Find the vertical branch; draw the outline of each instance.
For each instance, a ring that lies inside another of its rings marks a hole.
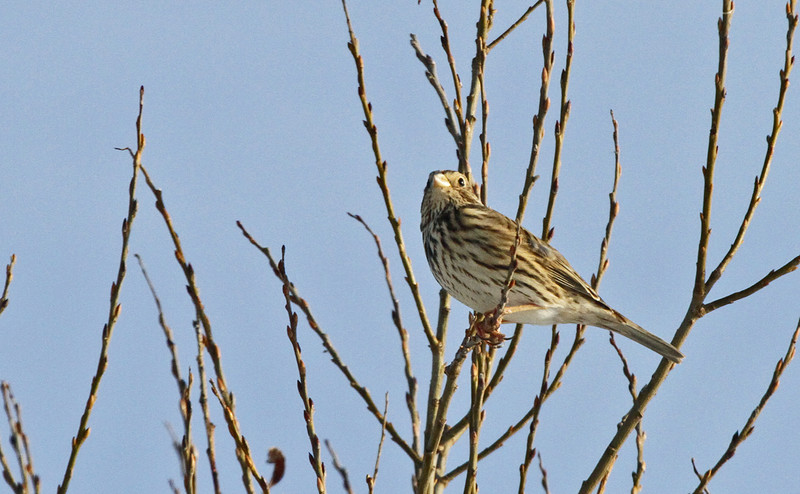
[[[725,96],[725,72],[729,42],[729,32],[731,19],[733,12],[733,1],[723,0],[722,15],[718,22],[719,40],[719,60],[718,71],[715,77],[715,105],[712,111],[712,123],[710,131],[706,166],[703,167],[704,182],[703,205],[701,216],[701,231],[698,249],[697,268],[692,300],[686,314],[673,339],[673,343],[677,348],[684,341],[696,321],[701,315],[699,311],[706,295],[705,282],[706,259],[710,228],[711,201],[713,189],[713,173],[717,152],[717,138],[722,106]],[[582,484],[579,494],[589,494],[600,481],[608,475],[619,450],[640,420],[647,406],[674,366],[665,359],[663,359],[647,384],[640,391],[638,397],[618,427],[615,434],[589,476]]]
[[[615,118],[612,110],[610,110],[610,115],[612,120],[613,132],[613,138],[615,159],[614,176],[612,190],[609,194],[609,217],[605,231],[605,235],[601,243],[601,247],[599,261],[596,275],[593,275],[591,282],[592,286],[596,291],[609,263],[607,256],[609,243],[615,220],[619,212],[619,204],[616,199],[619,180],[621,175],[620,154],[620,149],[618,135],[618,123]]]
[[[462,147],[459,151],[459,171],[465,174],[469,180],[473,180],[469,159],[476,115],[482,89],[482,83],[487,51],[487,38],[492,25],[494,10],[494,0],[482,0],[479,17],[475,42],[476,46],[476,54],[472,62],[472,72],[470,90],[466,99],[466,108],[463,121],[464,125],[462,133]]]
[[[332,459],[332,463],[334,468],[339,474],[342,479],[342,487],[347,494],[354,494],[347,469],[339,460],[338,456],[332,446],[330,441],[326,439],[325,441],[325,445]]]
[[[481,201],[484,205],[488,205],[488,166],[491,153],[490,143],[488,142],[487,131],[489,108],[485,87],[483,70],[480,75],[479,81],[481,89],[481,98],[482,102],[481,107],[481,132],[479,137],[481,144],[482,159],[481,174],[481,186],[480,195]]]
[[[424,445],[431,444],[432,438],[434,431],[434,423],[439,410],[440,402],[439,398],[442,391],[442,383],[444,378],[445,364],[445,345],[439,345],[431,350],[432,354],[431,369],[427,401],[427,410],[424,437]],[[440,307],[437,324],[437,340],[442,342],[446,341],[450,309],[450,298],[447,292],[442,288],[439,293],[440,295]],[[421,479],[421,465],[416,469],[415,478]]]
[[[424,452],[417,476],[417,494],[427,494],[432,493],[436,483],[434,474],[437,463],[441,457],[438,453],[442,442],[442,437],[446,426],[447,412],[457,386],[457,380],[466,356],[475,344],[472,336],[477,318],[471,318],[471,324],[451,363],[445,367],[444,372],[446,377],[443,391],[438,399],[435,415],[432,420],[430,431],[426,430],[426,440]]]
[[[192,439],[191,430],[192,406],[190,396],[192,384],[192,375],[190,369],[188,385],[181,375],[177,347],[174,341],[172,331],[165,319],[160,299],[139,255],[135,254],[141,270],[156,305],[158,314],[158,320],[166,339],[166,343],[171,355],[171,372],[177,384],[180,398],[179,406],[184,428],[183,437],[179,444],[175,440],[181,462],[184,479],[184,487],[187,494],[193,494],[196,489],[196,450]]]
[[[290,283],[285,270],[285,246],[281,251],[281,258],[278,264],[278,269],[283,281],[283,294],[286,302],[285,307],[289,320],[287,328],[287,334],[292,345],[297,366],[299,378],[297,386],[304,408],[304,419],[306,423],[307,434],[311,444],[312,451],[309,455],[309,460],[316,475],[316,486],[319,493],[324,494],[326,490],[326,481],[325,466],[321,459],[320,442],[315,430],[314,420],[314,409],[313,400],[309,397],[306,378],[306,368],[302,358],[300,346],[297,337],[297,326],[298,316],[292,309]]]
[[[541,384],[539,393],[535,396],[533,406],[529,413],[531,421],[522,462],[519,468],[520,474],[520,478],[518,492],[521,494],[525,493],[525,485],[530,464],[536,453],[535,449],[533,445],[539,421],[539,416],[542,405],[556,381],[549,383],[550,367],[554,350],[558,346],[559,334],[553,325],[551,333],[551,345],[545,353]]]
[[[553,43],[555,24],[553,9],[553,0],[545,0],[547,13],[546,32],[542,39],[543,57],[544,62],[541,77],[538,112],[533,118],[533,132],[531,152],[522,192],[519,197],[519,203],[516,217],[516,221],[521,224],[523,219],[530,190],[536,180],[535,171],[544,134],[544,122],[550,103],[548,93],[551,73],[554,60]]]
[[[723,0],[723,11],[722,16],[718,21],[719,43],[719,55],[718,70],[715,76],[715,103],[711,113],[711,123],[708,142],[706,164],[702,169],[704,180],[704,191],[701,217],[701,228],[698,249],[697,265],[693,297],[694,302],[701,300],[707,292],[705,283],[706,277],[707,249],[711,230],[710,223],[715,165],[718,152],[718,138],[722,109],[726,96],[725,82],[727,63],[727,54],[730,41],[729,37],[730,23],[734,8],[733,0]]]
[[[549,241],[553,234],[551,225],[554,206],[558,188],[558,181],[561,164],[561,156],[563,145],[563,137],[569,115],[571,104],[568,98],[568,90],[569,78],[573,54],[573,43],[575,31],[574,16],[574,6],[575,0],[567,0],[568,19],[567,34],[568,32],[567,51],[564,68],[562,71],[560,80],[561,90],[561,96],[560,115],[555,124],[555,145],[549,197],[546,212],[543,221],[542,238]]]
[[[3,380],[0,384],[0,392],[2,396],[4,409],[7,417],[10,433],[10,441],[16,457],[21,479],[19,483],[15,481],[0,444],[0,465],[2,469],[2,475],[14,492],[25,493],[31,492],[31,486],[36,494],[40,493],[40,478],[35,472],[29,441],[22,424],[21,409],[12,392],[10,385]]]
[[[442,32],[441,41],[442,47],[447,57],[456,96],[453,103],[456,120],[459,126],[459,130],[455,134],[457,147],[459,148],[459,154],[463,145],[461,141],[464,134],[464,122],[462,104],[462,95],[461,91],[462,87],[461,81],[457,71],[455,59],[451,51],[449,38],[448,27],[439,10],[437,0],[433,0],[434,14],[440,25]],[[445,98],[445,105],[447,108],[447,102]],[[435,77],[435,71],[431,74]],[[429,63],[433,63],[432,58]]]
[[[374,494],[374,489],[377,478],[382,450],[383,445],[386,433],[386,419],[388,412],[388,406],[389,402],[388,391],[385,395],[385,404],[383,413],[384,419],[381,425],[381,433],[376,455],[375,463],[372,475],[367,475],[366,479],[369,494]]]
[[[407,254],[400,226],[400,220],[396,217],[386,178],[387,163],[383,160],[380,149],[377,129],[372,111],[372,106],[367,97],[366,92],[363,60],[360,54],[358,41],[354,33],[347,8],[346,0],[341,0],[346,19],[350,40],[348,47],[356,65],[358,85],[358,93],[365,119],[364,124],[370,137],[373,152],[378,173],[377,181],[383,196],[389,222],[394,233],[394,238],[406,275],[406,279],[415,301],[419,317],[430,346],[434,347],[441,344],[434,335],[413,272],[410,259]]]
[[[472,352],[471,381],[471,406],[469,414],[469,454],[467,474],[465,481],[464,494],[478,494],[477,475],[479,448],[478,450],[480,431],[484,414],[483,408],[488,359],[485,350],[485,344],[478,344]]]
[[[126,265],[131,228],[137,211],[137,202],[135,198],[135,190],[139,171],[141,167],[141,156],[145,146],[145,138],[141,131],[144,88],[142,85],[139,92],[139,110],[136,122],[137,142],[137,148],[135,152],[129,148],[125,148],[129,153],[132,159],[132,176],[129,186],[128,213],[122,224],[122,243],[118,270],[116,280],[112,282],[107,320],[103,328],[101,338],[101,348],[96,371],[91,383],[89,395],[80,421],[77,434],[73,437],[70,454],[63,478],[57,489],[58,494],[66,493],[72,476],[78,452],[90,433],[88,422],[96,399],[100,384],[108,363],[108,352],[113,331],[120,312],[119,296],[126,272]]]
[[[789,84],[789,78],[794,62],[794,57],[792,53],[793,37],[798,21],[796,10],[796,0],[786,3],[786,13],[788,24],[784,62],[784,67],[779,71],[780,85],[777,104],[773,109],[773,122],[771,132],[767,137],[767,147],[761,171],[755,180],[752,196],[748,207],[736,236],[730,248],[719,264],[710,275],[705,285],[705,293],[709,292],[721,275],[742,243],[750,222],[760,201],[761,196],[770,167],[779,132],[782,126],[781,117]]]
[[[195,333],[197,344],[196,362],[197,362],[200,387],[200,396],[199,401],[203,416],[207,443],[206,452],[209,462],[209,467],[211,474],[215,494],[220,494],[221,490],[219,482],[219,477],[216,463],[215,440],[215,426],[211,420],[208,404],[208,380],[206,376],[204,356],[205,340],[203,336],[198,317],[193,322],[193,328]]]

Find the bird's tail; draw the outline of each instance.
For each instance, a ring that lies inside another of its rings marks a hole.
[[[634,341],[652,350],[675,363],[680,363],[684,356],[679,350],[669,343],[639,326],[617,312],[612,310],[613,314],[610,314],[600,320],[597,326],[613,331]]]

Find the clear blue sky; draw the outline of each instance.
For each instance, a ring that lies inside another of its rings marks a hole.
[[[244,432],[264,473],[267,448],[280,447],[288,458],[286,477],[274,493],[312,492],[314,484],[280,287],[262,256],[238,234],[236,219],[276,253],[286,244],[288,272],[351,369],[379,400],[389,391],[389,419],[409,435],[401,357],[373,241],[345,212],[360,213],[381,236],[391,264],[424,402],[430,356],[392,243],[360,108],[341,4],[332,2],[253,2],[245,4],[146,2],[105,4],[12,2],[0,7],[0,101],[0,258],[18,255],[10,306],[0,318],[0,379],[10,381],[21,406],[36,465],[46,493],[60,482],[94,371],[120,248],[120,225],[126,213],[130,158],[114,147],[134,146],[139,85],[145,85],[145,164],[164,194],[211,318]],[[605,224],[614,162],[609,108],[619,120],[623,170],[618,196],[621,206],[609,253],[612,264],[599,292],[613,307],[668,340],[685,314],[694,275],[702,184],[718,51],[716,25],[721,2],[577,2],[574,63],[569,89],[572,111],[567,127],[553,243],[587,279],[593,273]],[[760,398],[797,322],[800,278],[795,274],[701,320],[682,349],[687,358],[671,375],[646,413],[646,492],[687,492],[695,487],[690,458],[703,470],[713,465]],[[131,256],[108,367],[90,423],[92,431],[77,460],[71,492],[164,492],[181,473],[164,422],[180,430],[177,392],[152,298]],[[429,313],[435,313],[439,288],[428,271],[417,226],[423,186],[430,170],[456,167],[454,145],[443,124],[443,111],[407,41],[412,31],[448,75],[430,3],[351,1],[350,11],[361,48],[394,202]],[[726,103],[720,137],[709,262],[715,266],[733,239],[764,156],[784,56],[786,21],[783,2],[738,3],[732,25]],[[630,403],[619,362],[603,331],[592,328],[561,389],[544,408],[537,440],[554,492],[575,492],[609,441]],[[531,117],[538,101],[543,9],[490,54],[485,78],[490,102],[491,206],[513,217],[530,149]],[[746,287],[799,253],[800,94],[791,86],[784,112],[784,124],[761,205],[740,252],[710,296],[715,298]],[[749,439],[710,485],[717,492],[791,492],[799,483],[800,362],[793,363]],[[374,460],[380,428],[305,325],[300,331],[319,436],[331,440],[360,493]],[[194,366],[193,314],[167,232],[143,183],[130,248],[146,262],[175,333],[184,371]],[[528,409],[538,388],[549,329],[529,326],[502,386],[489,400],[481,442],[487,444]],[[565,58],[565,7],[557,1],[553,99],[537,183],[524,225],[538,234],[544,209],[559,94],[557,79]],[[521,434],[481,465],[478,476],[482,493],[515,490],[525,437]],[[478,8],[443,1],[459,68],[467,81]],[[378,481],[378,492],[408,492],[412,464],[387,440]],[[225,492],[238,492],[242,485],[222,417],[214,406],[220,473]],[[628,440],[611,478],[607,492],[628,491],[636,452]],[[624,340],[621,344],[634,371],[644,383],[659,362],[655,355]],[[528,5],[501,1],[495,20],[495,35],[515,20]],[[201,492],[211,490],[199,419],[195,424]],[[466,324],[466,309],[454,301],[449,359]],[[470,396],[464,380],[451,416],[461,416]],[[326,453],[329,491],[340,492],[340,482]],[[529,477],[528,492],[539,490],[536,471]],[[451,465],[463,460],[464,448],[455,451]],[[562,341],[571,340],[572,328],[562,327]]]

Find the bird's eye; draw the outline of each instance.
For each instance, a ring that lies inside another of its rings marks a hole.
[[[458,180],[458,185],[461,187],[465,187],[466,185],[466,183],[465,178],[461,177]]]

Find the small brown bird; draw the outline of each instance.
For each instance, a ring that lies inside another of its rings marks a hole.
[[[481,203],[472,184],[465,175],[455,171],[434,171],[429,175],[421,207],[421,228],[426,256],[433,275],[442,287],[455,298],[479,313],[490,312],[498,306],[508,270],[511,248],[515,241],[517,228],[514,221]],[[637,342],[677,364],[684,357],[675,347],[637,325],[607,305],[590,285],[582,279],[559,252],[526,230],[521,228],[517,257],[518,266],[514,274],[514,284],[509,293],[505,311],[500,315],[502,322],[542,325],[563,324],[584,324],[611,330]]]

